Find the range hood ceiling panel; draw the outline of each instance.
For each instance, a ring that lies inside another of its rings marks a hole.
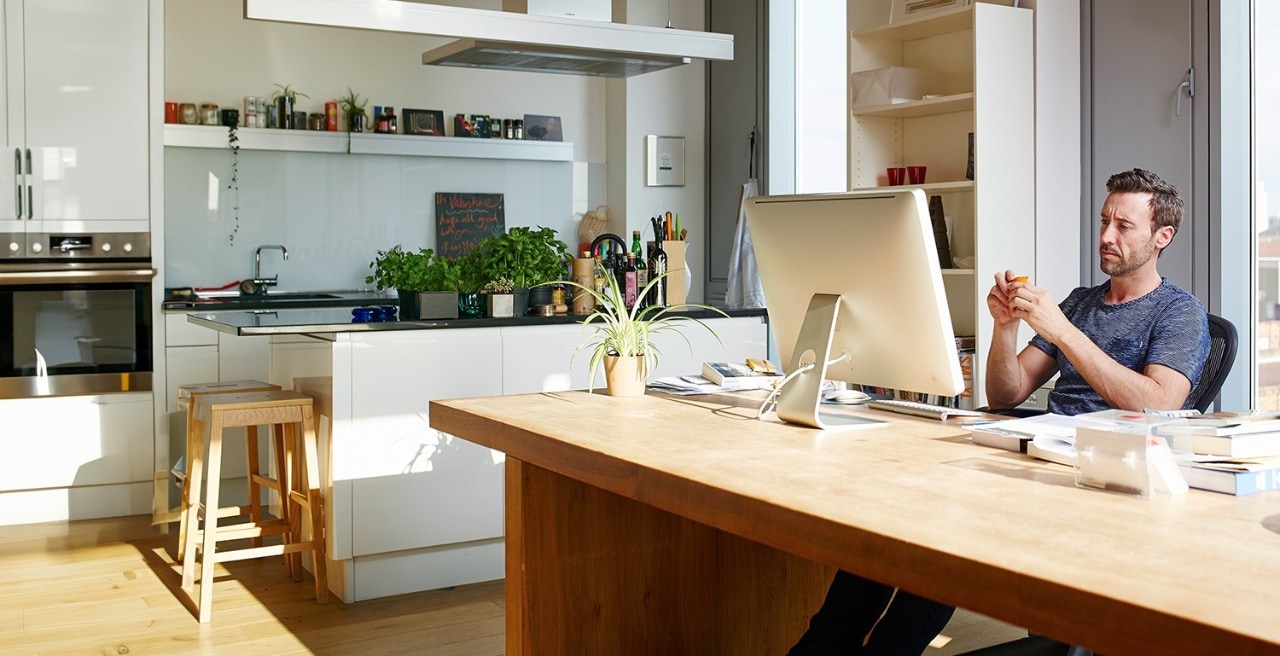
[[[454,7],[396,0],[245,0],[245,17],[249,19],[452,37],[460,40],[422,55],[424,63],[621,77],[677,66],[692,59],[733,60],[733,35]]]
[[[688,63],[691,59],[683,57],[625,53],[614,51],[557,48],[546,46],[461,39],[423,54],[421,63],[426,64],[516,71],[570,74],[603,77],[625,77],[662,70]]]

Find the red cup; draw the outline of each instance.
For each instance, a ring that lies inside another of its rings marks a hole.
[[[891,186],[897,186],[905,184],[907,169],[902,167],[890,167],[886,169],[888,178],[888,184]]]
[[[907,166],[907,176],[910,184],[922,184],[925,182],[927,166]]]
[[[179,108],[177,102],[165,102],[165,123],[169,123],[174,124],[178,123],[178,112]]]

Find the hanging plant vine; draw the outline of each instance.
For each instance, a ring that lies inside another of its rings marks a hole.
[[[232,191],[233,227],[228,237],[230,246],[234,247],[234,242],[238,233],[240,220],[239,213],[238,160],[239,150],[237,124],[233,123],[228,126],[228,145],[232,154],[231,173],[227,189]]]

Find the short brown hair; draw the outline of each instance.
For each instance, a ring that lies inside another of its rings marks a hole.
[[[1120,193],[1148,193],[1152,194],[1149,204],[1153,214],[1152,233],[1164,226],[1173,227],[1175,236],[1182,222],[1184,201],[1180,198],[1177,188],[1162,179],[1152,172],[1139,168],[1114,174],[1108,179],[1106,186],[1107,192]]]

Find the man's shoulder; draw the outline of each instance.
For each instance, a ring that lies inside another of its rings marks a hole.
[[[1167,278],[1163,278],[1162,283],[1154,292],[1157,296],[1169,304],[1197,311],[1201,314],[1207,313],[1202,302],[1195,296],[1171,282]]]

